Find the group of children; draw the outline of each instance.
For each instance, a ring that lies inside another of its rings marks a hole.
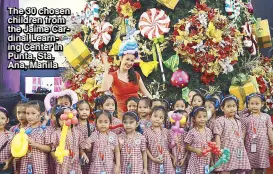
[[[146,97],[139,98],[131,97],[126,101],[128,112],[124,113],[121,119],[117,118],[117,103],[114,97],[109,95],[104,95],[97,99],[95,108],[91,108],[89,103],[83,100],[79,101],[76,105],[77,114],[79,122],[76,126],[69,126],[65,148],[69,151],[69,155],[65,157],[63,162],[58,161],[54,153],[60,142],[61,131],[64,123],[61,116],[67,108],[72,110],[72,100],[68,95],[58,98],[57,103],[50,111],[50,121],[46,113],[43,102],[38,101],[20,102],[16,107],[16,114],[19,124],[12,127],[9,131],[4,128],[8,121],[8,113],[5,108],[0,107],[0,154],[1,170],[5,171],[9,166],[13,166],[15,173],[24,174],[45,174],[49,173],[66,174],[120,174],[173,174],[177,173],[198,174],[204,174],[206,165],[212,166],[221,157],[210,153],[204,154],[209,142],[215,142],[220,149],[228,148],[230,152],[230,160],[226,163],[215,169],[214,173],[245,173],[250,174],[254,169],[257,174],[262,174],[270,166],[269,155],[273,153],[273,140],[272,123],[269,115],[261,112],[265,100],[261,94],[254,93],[247,97],[246,102],[247,108],[238,114],[238,99],[231,95],[225,97],[213,96],[205,98],[198,90],[190,91],[188,103],[182,99],[175,101],[171,107],[167,100],[151,100]],[[30,129],[31,131],[28,137],[29,146],[27,154],[20,158],[12,158],[10,151],[10,142],[20,128]],[[170,117],[173,113],[180,114],[187,118],[186,124],[180,126],[185,130],[174,137],[173,123],[170,121]],[[90,121],[91,110],[94,110],[95,120]],[[173,141],[176,145],[171,145]]]

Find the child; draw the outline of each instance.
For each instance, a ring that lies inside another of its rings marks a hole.
[[[168,112],[170,108],[170,104],[168,100],[167,99],[163,99],[162,101],[162,105],[166,110]]]
[[[25,131],[31,131],[28,135],[29,148],[27,154],[21,158],[20,157],[19,163],[20,167],[19,168],[19,173],[32,173],[47,174],[48,172],[48,157],[47,152],[48,154],[51,150],[50,143],[50,136],[51,132],[46,129],[46,127],[41,125],[41,120],[43,113],[44,115],[45,109],[44,105],[41,101],[37,101],[33,100],[35,101],[29,101],[26,105],[26,118],[28,122],[27,130]]]
[[[56,129],[51,135],[51,144],[52,148],[51,155],[55,158],[57,163],[56,168],[56,174],[70,173],[77,174],[82,174],[79,157],[80,159],[80,149],[83,149],[84,145],[84,141],[85,141],[82,134],[77,128],[70,126],[68,127],[68,131],[66,139],[65,148],[65,149],[69,150],[69,155],[64,157],[63,163],[61,165],[57,160],[54,153],[60,142],[61,132],[62,127],[64,123],[64,121],[60,118],[63,113],[64,115],[64,110],[66,109],[70,109],[70,108],[59,106],[61,105],[56,105],[53,109],[52,111],[56,119]],[[88,160],[85,153],[81,152],[81,157],[84,161],[88,163]]]
[[[216,119],[214,128],[213,133],[214,133],[217,146],[222,149],[227,147],[230,151],[230,159],[227,163],[222,165],[214,171],[220,172],[224,174],[231,172],[243,172],[246,170],[250,170],[250,165],[249,161],[244,144],[242,131],[241,127],[241,123],[239,119],[236,115],[238,107],[238,99],[234,96],[230,95],[222,99],[221,105],[221,109],[225,114],[217,119]]]
[[[152,111],[152,115],[150,119],[152,124],[152,126],[151,127],[144,130],[144,135],[146,139],[147,143],[147,154],[149,158],[148,163],[148,173],[153,174],[165,173],[168,174],[175,173],[172,162],[171,158],[175,159],[174,158],[170,153],[169,145],[170,139],[170,133],[167,129],[163,128],[162,127],[163,123],[167,116],[166,109],[162,106],[156,106]]]
[[[204,106],[205,102],[205,98],[200,94],[195,94],[192,99],[191,107],[192,105],[193,109],[195,107],[199,107]]]
[[[129,112],[131,111],[124,113],[122,122],[123,122],[125,130],[125,132],[119,135],[119,139],[121,154],[121,174],[128,174],[126,173],[135,174],[147,174],[147,160],[146,145],[146,141],[145,137],[138,132],[136,132],[136,129],[141,132],[140,128],[141,129],[139,125],[139,118],[135,112]]]
[[[193,123],[193,128],[188,132],[184,141],[186,144],[186,149],[190,152],[190,156],[189,163],[186,173],[189,174],[204,174],[205,172],[204,168],[205,166],[210,164],[210,159],[211,155],[209,153],[206,157],[202,155],[202,151],[206,148],[208,148],[208,142],[211,141],[212,137],[213,137],[212,133],[210,129],[206,127],[207,117],[207,113],[205,108],[203,107],[194,107],[192,112],[190,116],[191,116],[194,124]]]
[[[211,131],[213,131],[216,118],[217,118],[217,111],[219,107],[219,101],[215,98],[207,98],[205,104],[205,105],[207,112],[208,119],[207,126]]]
[[[11,163],[13,158],[12,159],[10,148],[10,143],[12,139],[12,133],[6,130],[5,127],[8,122],[9,122],[8,115],[8,111],[4,108],[0,106],[0,173],[10,174],[13,172],[7,170],[9,167]]]
[[[112,120],[111,119],[112,117],[110,112],[105,110],[100,110],[95,112],[96,118],[96,122],[95,120],[97,130],[99,130],[91,134],[91,136],[87,138],[86,143],[85,149],[90,152],[92,148],[92,154],[91,163],[90,167],[89,174],[97,174],[101,173],[118,174],[120,173],[120,152],[117,135],[113,132],[109,131],[109,128]]]
[[[184,132],[179,135],[175,140],[175,145],[172,149],[172,153],[175,158],[176,165],[175,163],[177,174],[179,170],[180,171],[183,173],[187,172],[186,171],[186,164],[184,164],[188,161],[186,161],[188,153],[185,148],[185,145],[184,140],[187,134],[184,128]],[[184,110],[176,110],[172,113],[178,113],[184,116],[188,117],[188,113]],[[173,125],[175,124],[174,122]],[[172,133],[173,135],[173,130]]]
[[[66,94],[66,95],[58,97],[57,100],[57,105],[60,105],[66,107],[71,107],[72,105],[72,100],[71,96]]]
[[[137,111],[137,107],[139,100],[139,98],[135,97],[130,97],[126,102],[127,110],[130,111],[136,112]]]
[[[19,132],[20,128],[24,128],[26,127],[28,123],[26,117],[26,103],[21,101],[16,105],[15,110],[16,115],[18,122],[19,120],[19,124],[16,125],[11,127],[9,131],[14,132],[12,133]]]
[[[173,111],[180,110],[185,110],[187,106],[185,100],[183,99],[179,99],[177,100],[173,103],[172,108],[173,110],[168,112],[168,117],[172,117],[170,116],[175,112]],[[166,120],[166,124],[165,128],[170,129],[172,125],[171,126],[170,119],[168,119]]]
[[[152,109],[156,106],[162,106],[162,103],[160,99],[152,99],[152,104],[151,109]]]
[[[140,125],[143,130],[150,127],[151,125],[151,123],[149,119],[151,110],[150,107],[151,109],[152,104],[151,100],[147,97],[143,97],[141,98],[140,99],[138,105],[138,115],[140,118]]]
[[[116,117],[117,109],[117,103],[115,98],[113,97],[115,96],[108,95],[104,95],[97,99],[96,102],[95,110],[99,110],[98,109],[109,111],[111,114],[111,126],[116,128],[110,130],[112,131],[118,135],[119,134],[123,131],[123,128],[121,127],[114,127],[117,126],[122,125],[122,121]]]
[[[243,118],[242,121],[242,128],[245,135],[245,145],[247,153],[251,166],[252,170],[256,169],[255,170],[256,174],[260,174],[264,173],[266,168],[270,167],[269,154],[270,151],[269,146],[273,144],[273,139],[272,124],[270,116],[266,114],[261,112],[261,108],[263,107],[265,100],[264,95],[257,93],[253,93],[247,97],[247,104],[248,108],[251,113],[250,115]],[[251,171],[248,172],[251,174]]]
[[[191,112],[193,107],[191,106],[193,97],[195,94],[201,94],[201,92],[197,89],[190,91],[188,95],[188,103],[189,105],[186,109],[186,110],[188,113],[189,115]]]
[[[84,100],[81,100],[77,102],[76,108],[78,112],[78,116],[79,122],[77,126],[77,127],[82,134],[84,139],[86,139],[91,136],[91,134],[95,129],[95,125],[90,123],[89,120],[91,108],[88,102]],[[82,173],[84,174],[88,174],[89,169],[90,165],[90,163],[89,163],[82,165]],[[88,159],[89,158],[91,158],[91,153],[87,154]]]

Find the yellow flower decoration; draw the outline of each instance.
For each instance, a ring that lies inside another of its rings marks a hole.
[[[125,3],[127,4],[121,5],[121,14],[123,14],[125,16],[131,17],[134,11],[133,7],[131,6],[129,2]]]
[[[208,28],[206,32],[206,35],[210,38],[212,38],[214,42],[219,42],[223,39],[222,38],[223,31],[216,29],[216,28],[212,22],[210,22],[208,26]]]
[[[96,87],[97,89],[97,86],[95,82],[95,79],[91,78],[88,78],[86,81],[86,82],[82,87],[83,90],[88,91],[93,91]]]

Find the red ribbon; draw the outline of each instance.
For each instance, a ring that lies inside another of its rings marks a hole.
[[[104,160],[104,153],[99,152],[99,156],[102,161]]]
[[[119,124],[114,126],[110,125],[109,129],[111,129],[111,130],[121,127],[119,128],[123,128],[125,126],[123,124]]]
[[[163,149],[161,145],[157,145],[157,149],[160,154],[163,154]]]

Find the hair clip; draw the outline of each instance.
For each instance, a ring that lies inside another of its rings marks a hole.
[[[27,103],[29,100],[29,98],[26,98],[21,91],[19,94],[21,98],[21,100],[23,103]]]

